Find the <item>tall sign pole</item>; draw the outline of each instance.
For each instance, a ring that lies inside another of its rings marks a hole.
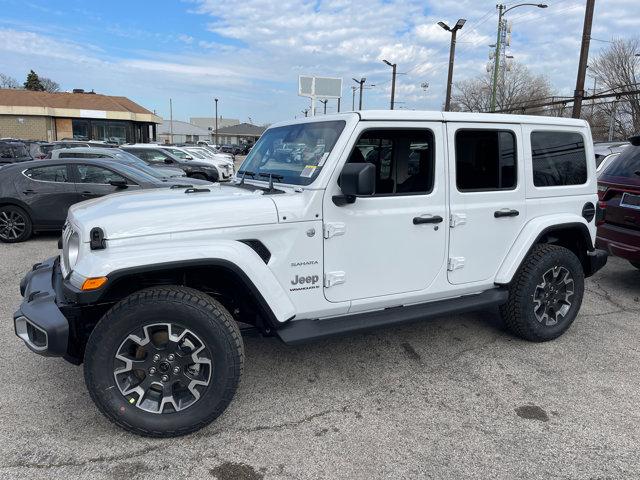
[[[217,148],[218,144],[218,98],[215,98],[215,122],[214,126],[215,130],[215,139],[214,141]]]
[[[585,12],[582,40],[576,85],[574,93],[574,100],[572,116],[574,118],[580,118],[581,114],[582,102],[585,93],[584,88],[589,51],[592,25],[595,2],[595,0],[587,0]]]

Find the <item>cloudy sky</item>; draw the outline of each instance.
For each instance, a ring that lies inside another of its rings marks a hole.
[[[484,73],[490,44],[494,43],[497,20],[495,0],[188,0],[88,2],[84,0],[0,0],[0,72],[23,81],[29,69],[59,82],[64,90],[79,88],[128,97],[168,118],[169,98],[173,98],[174,118],[186,120],[191,116],[212,116],[214,95],[220,98],[220,115],[261,124],[292,118],[308,106],[308,100],[297,96],[297,77],[304,74],[344,77],[343,108],[351,108],[353,77],[366,77],[373,86],[365,91],[364,108],[388,108],[391,70],[381,59],[398,63],[397,103],[401,109],[441,109],[444,97],[450,35],[436,25],[440,19],[453,26],[458,18],[467,18],[457,46],[455,81]],[[574,88],[585,0],[547,0],[548,8],[519,7],[506,16],[513,24],[510,54],[535,72],[546,74],[559,93],[570,95]],[[605,48],[613,37],[640,36],[640,0],[597,0],[591,54]],[[430,86],[425,90],[420,85],[426,81]],[[336,111],[335,101],[327,110]]]

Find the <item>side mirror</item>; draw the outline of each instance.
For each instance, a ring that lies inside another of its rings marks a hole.
[[[185,160],[193,160],[193,157],[188,155],[186,157],[185,155]]]
[[[127,182],[123,180],[112,180],[108,183],[111,185],[117,188],[122,189],[127,188]]]
[[[376,174],[376,170],[374,165],[370,163],[346,163],[340,175],[338,182],[343,194],[333,196],[332,199],[337,206],[341,206],[355,202],[357,196],[369,196],[375,194]]]

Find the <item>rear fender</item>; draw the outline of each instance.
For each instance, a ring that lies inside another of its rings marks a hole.
[[[547,233],[556,228],[578,228],[588,249],[593,250],[593,235],[588,224],[585,219],[578,215],[572,214],[555,214],[553,215],[547,215],[535,218],[526,224],[515,241],[497,273],[494,283],[502,285],[510,283],[513,277],[532,247]]]

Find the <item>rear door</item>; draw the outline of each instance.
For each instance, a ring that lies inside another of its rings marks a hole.
[[[53,164],[25,169],[16,180],[16,189],[20,197],[32,210],[34,224],[53,227],[62,226],[66,218],[68,209],[71,205],[77,202],[78,198],[75,186],[71,180],[71,172],[66,164]]]
[[[512,124],[486,123],[452,123],[447,124],[449,155],[450,211],[451,209],[448,273],[449,283],[458,284],[487,281],[493,278],[526,221],[524,169],[521,126]]]

